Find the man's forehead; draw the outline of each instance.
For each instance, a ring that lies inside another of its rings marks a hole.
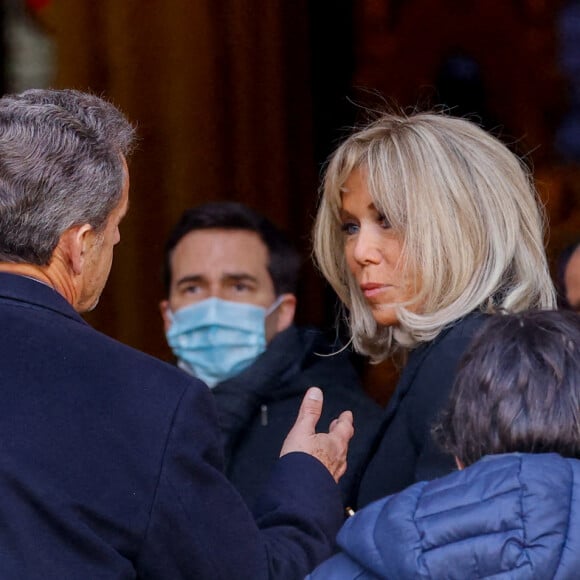
[[[209,229],[191,231],[182,238],[176,246],[171,256],[174,279],[181,278],[184,274],[214,278],[218,277],[247,275],[255,277],[270,276],[267,269],[268,263],[268,252],[265,245],[257,233],[245,230]]]

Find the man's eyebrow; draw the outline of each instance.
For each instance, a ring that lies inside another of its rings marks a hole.
[[[181,285],[185,283],[193,283],[191,282],[197,283],[201,282],[204,280],[203,276],[195,274],[194,275],[190,275],[184,276],[178,280],[177,280],[176,284],[177,286]]]
[[[240,282],[241,281],[250,281],[256,283],[258,282],[258,278],[248,273],[239,273],[233,272],[231,273],[225,273],[222,277],[223,280]]]
[[[248,273],[242,273],[232,272],[230,273],[224,273],[221,280],[238,282],[243,281],[248,281],[256,283],[258,282],[258,278]],[[205,281],[206,279],[203,275],[199,274],[190,274],[183,277],[176,281],[177,286],[188,283],[200,283]]]

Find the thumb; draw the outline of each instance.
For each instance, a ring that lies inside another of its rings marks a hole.
[[[317,387],[311,387],[307,391],[302,401],[297,418],[293,426],[289,432],[282,446],[280,456],[296,451],[303,451],[311,455],[315,455],[311,449],[311,439],[316,433],[315,428],[322,412],[323,394],[321,390]]]
[[[316,425],[320,418],[322,412],[323,400],[323,393],[321,389],[317,387],[310,387],[303,398],[295,425],[300,431],[310,434],[314,434]]]

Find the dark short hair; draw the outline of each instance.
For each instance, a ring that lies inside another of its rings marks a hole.
[[[567,292],[565,280],[566,269],[572,256],[579,247],[580,249],[580,240],[578,240],[572,244],[567,246],[560,254],[557,261],[556,281],[556,285],[558,304],[560,308],[570,309],[571,307],[567,299]]]
[[[299,254],[282,231],[265,217],[242,203],[225,202],[209,202],[186,210],[174,227],[169,236],[165,245],[164,258],[164,278],[165,292],[169,294],[172,276],[171,265],[171,255],[174,249],[183,237],[192,231],[210,229],[242,230],[254,232],[258,235],[267,248],[269,257],[267,268],[273,283],[276,296],[285,293],[296,293],[301,260]]]
[[[580,458],[580,316],[572,312],[565,311],[529,311],[517,314],[491,316],[475,338],[462,361],[455,380],[447,410],[443,412],[440,423],[434,427],[434,436],[445,450],[459,458],[466,465],[471,465],[485,455],[516,452],[529,453],[557,452],[563,456]]]

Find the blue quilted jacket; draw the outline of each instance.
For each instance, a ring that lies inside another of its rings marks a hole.
[[[399,493],[374,502],[357,513],[344,524],[337,538],[341,552],[317,568],[308,578],[312,580],[427,579],[458,579],[487,578],[497,580],[548,579],[580,579],[580,461],[553,454],[507,454],[486,457],[466,469],[430,482],[419,482]]]

